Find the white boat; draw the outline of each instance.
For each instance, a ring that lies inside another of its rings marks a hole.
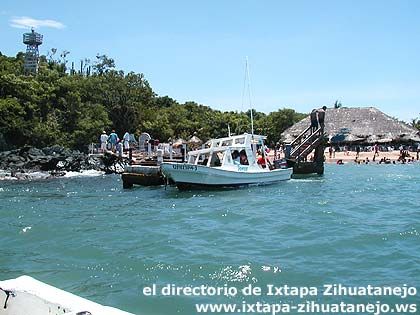
[[[0,281],[0,315],[57,315],[61,314],[72,315],[135,315],[115,308],[99,304],[44,283],[28,276],[22,276],[15,279]]]
[[[175,183],[179,189],[185,189],[192,188],[196,186],[219,187],[229,187],[259,184],[268,184],[291,179],[292,169],[284,167],[276,168],[271,166],[265,153],[264,144],[265,136],[248,134],[245,134],[210,140],[207,148],[197,150],[188,152],[188,158],[187,163],[179,163],[163,162],[161,165],[162,172],[167,179]],[[261,149],[266,167],[258,163],[256,156],[257,147]],[[240,153],[241,159],[237,158]]]

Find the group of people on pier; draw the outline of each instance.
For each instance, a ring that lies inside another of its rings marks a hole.
[[[130,146],[130,134],[126,131],[121,140],[117,134],[114,129],[111,132],[108,136],[105,130],[102,133],[99,140],[100,140],[100,149],[101,153],[103,153],[108,150],[109,150],[115,153],[118,153],[119,156],[122,156],[123,152],[125,152],[129,150]]]

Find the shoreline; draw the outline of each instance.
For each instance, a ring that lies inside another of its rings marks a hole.
[[[357,160],[362,163],[368,159],[368,163],[373,164],[387,164],[383,162],[380,163],[381,159],[385,159],[390,161],[393,165],[393,161],[397,164],[404,164],[399,160],[400,156],[400,150],[392,150],[394,151],[382,152],[380,150],[379,154],[375,156],[375,154],[373,151],[367,152],[360,152]],[[334,152],[331,158],[329,156],[329,152],[325,152],[325,163],[337,163],[340,159],[344,163],[355,163],[357,153],[353,151],[346,152]],[[417,159],[417,152],[408,152],[409,156],[406,156],[406,163],[419,162],[420,160]],[[414,158],[414,161],[411,159]]]
[[[76,151],[73,151],[57,146],[49,148],[39,149],[31,147],[25,147],[15,150],[0,153],[0,180],[15,181],[45,180],[55,178],[85,177],[98,176],[109,173],[109,169],[104,164],[103,156],[100,158]],[[334,152],[330,159],[328,150],[325,150],[325,164],[347,164],[351,163],[356,164],[408,164],[419,163],[418,152],[408,152],[405,163],[400,160],[400,151],[396,150],[384,152],[380,151],[376,157],[374,151],[366,152],[360,152],[356,162],[356,157],[357,153],[353,151],[341,152]],[[274,156],[274,152],[272,149],[269,155],[271,161]],[[49,164],[47,169],[43,169],[47,163]],[[27,153],[37,153],[36,156]]]
[[[122,165],[126,160],[117,158],[114,154],[93,155],[56,145],[51,147],[37,148],[30,146],[26,146],[13,150],[0,152],[0,180],[42,180],[54,178],[67,177],[93,176],[108,173],[120,173]]]

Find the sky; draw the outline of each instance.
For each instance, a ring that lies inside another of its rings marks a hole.
[[[234,111],[248,110],[248,99],[245,103],[242,98],[246,57],[249,63],[253,107],[258,111],[268,113],[283,108],[292,108],[299,112],[306,112],[324,105],[331,107],[337,99],[346,107],[361,107],[374,106],[389,115],[405,121],[420,117],[420,0],[395,0],[275,1],[262,0],[142,1],[87,1],[38,1],[0,0],[0,53],[11,56],[26,49],[21,35],[33,27],[45,37],[39,53],[46,54],[52,48],[70,51],[68,59],[76,64],[86,57],[94,61],[97,54],[105,54],[115,60],[118,69],[143,73],[156,93],[161,96],[167,95],[180,102],[193,101],[221,110]]]

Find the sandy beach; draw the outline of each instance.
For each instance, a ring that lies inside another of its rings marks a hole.
[[[343,163],[354,162],[357,153],[355,151],[341,152],[337,152],[333,153],[331,159],[329,153],[326,149],[325,155],[326,163],[335,163],[339,160],[343,160]],[[400,150],[395,150],[393,151],[383,152],[379,152],[379,155],[376,156],[374,162],[378,163],[383,157],[392,161],[398,161],[400,154]],[[360,152],[358,159],[362,161],[368,158],[371,163],[374,158],[374,152],[370,152]],[[413,156],[416,162],[417,160],[417,152],[409,152],[409,157],[410,161]]]
[[[364,152],[360,152],[358,160],[362,161],[366,161],[367,157],[369,159],[369,163],[378,163],[383,158],[391,161],[395,161],[397,163],[402,163],[398,160],[400,156],[400,150],[394,150],[385,152],[380,151],[378,155],[374,158],[374,151]],[[329,154],[328,147],[325,150],[325,163],[337,163],[337,161],[341,160],[345,163],[354,163],[357,154],[355,151],[341,152],[333,152],[331,159]],[[405,160],[411,160],[413,156],[415,162],[420,162],[417,158],[417,152],[408,152],[409,156]],[[271,150],[268,155],[271,162],[274,158],[274,150]],[[284,154],[283,153],[276,155],[281,158],[284,158]],[[311,157],[311,155],[308,155],[308,161]]]

